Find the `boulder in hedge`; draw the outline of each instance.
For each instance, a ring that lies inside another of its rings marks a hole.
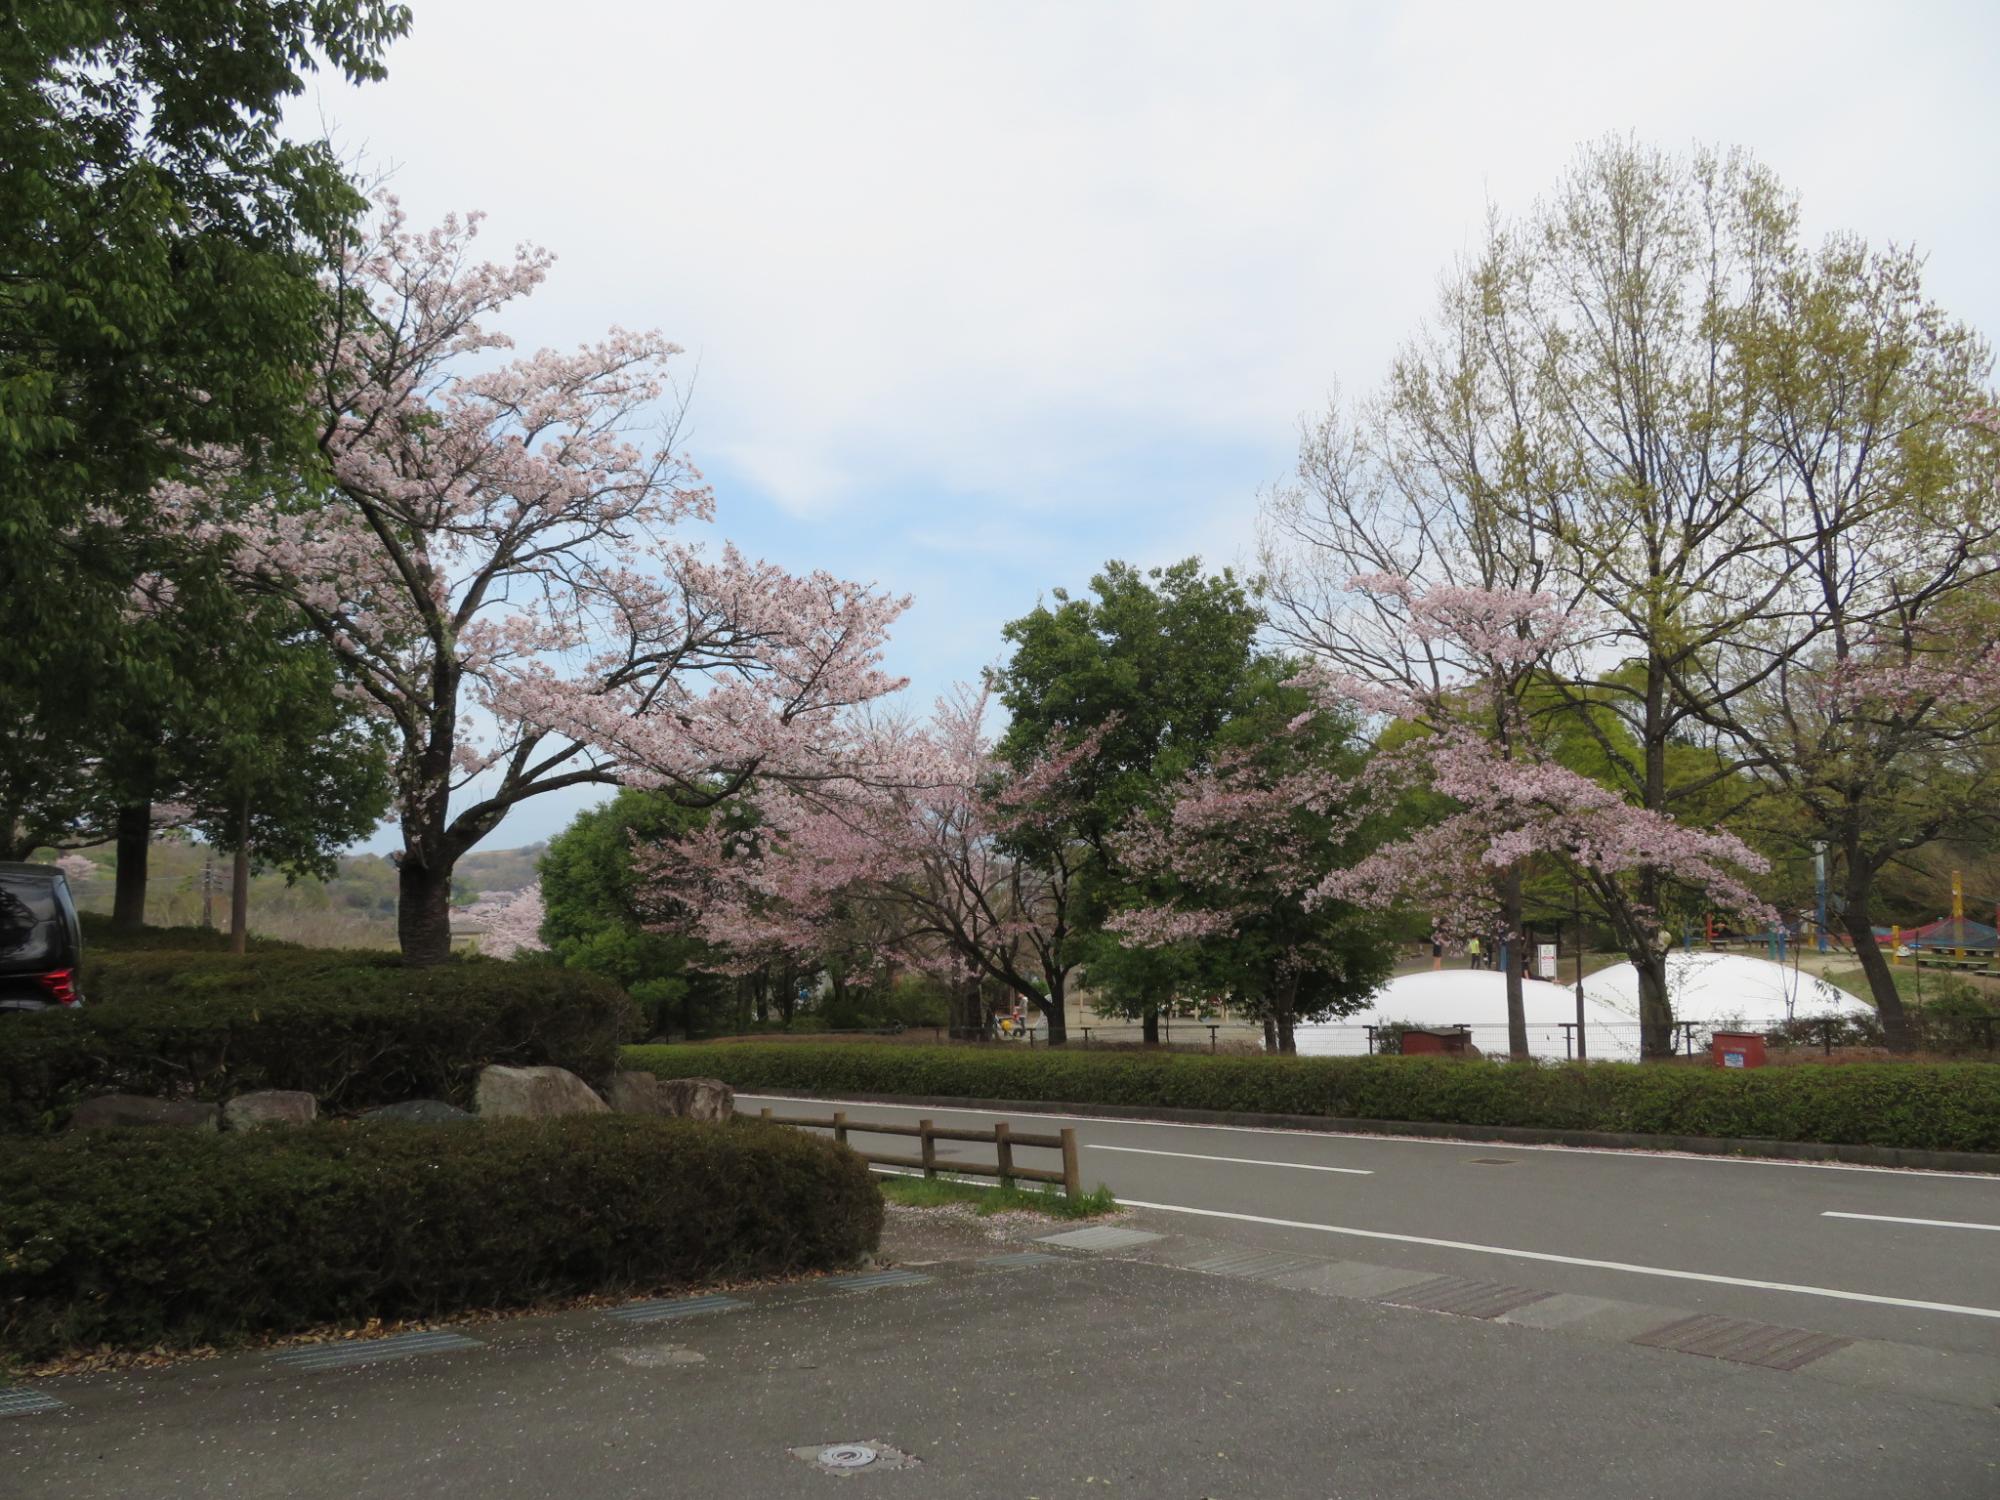
[[[415,1099],[386,1105],[363,1112],[360,1118],[371,1121],[380,1120],[413,1124],[451,1124],[473,1122],[475,1116],[444,1101],[433,1099]]]
[[[558,1066],[512,1067],[493,1065],[481,1070],[475,1090],[475,1110],[482,1118],[513,1118],[546,1119],[572,1115],[608,1113],[610,1108],[580,1077]]]
[[[108,1094],[83,1101],[70,1116],[69,1129],[76,1130],[106,1128],[167,1126],[212,1131],[219,1129],[219,1108],[211,1103],[167,1100],[138,1095]]]
[[[264,1090],[238,1095],[225,1103],[222,1112],[222,1125],[229,1130],[243,1130],[274,1126],[292,1126],[310,1124],[317,1118],[317,1101],[310,1092],[282,1090]]]
[[[733,1090],[724,1082],[707,1078],[662,1079],[650,1073],[627,1070],[614,1074],[608,1093],[610,1106],[617,1112],[718,1121],[725,1121],[735,1115]]]

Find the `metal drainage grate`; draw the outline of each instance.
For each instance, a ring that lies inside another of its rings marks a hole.
[[[1164,1237],[1158,1234],[1106,1226],[1096,1226],[1036,1238],[1037,1242],[1081,1250],[1100,1251],[1128,1248],[1156,1241]]]
[[[1848,1346],[1852,1340],[1814,1332],[1708,1315],[1686,1317],[1630,1339],[1630,1343],[1789,1372]]]
[[[1187,1268],[1202,1273],[1249,1280],[1270,1280],[1282,1275],[1323,1264],[1318,1258],[1263,1251],[1237,1251],[1194,1262]]]
[[[445,1332],[420,1332],[384,1338],[305,1347],[284,1351],[272,1356],[269,1362],[285,1368],[313,1372],[356,1366],[381,1361],[484,1347],[480,1341]]]
[[[879,1440],[792,1447],[789,1453],[824,1473],[842,1475],[883,1470],[916,1468],[921,1462],[912,1455]]]
[[[1552,1293],[1513,1286],[1445,1276],[1381,1296],[1376,1300],[1389,1305],[1489,1320],[1550,1297]]]
[[[747,1302],[720,1295],[711,1295],[691,1298],[658,1300],[636,1303],[607,1310],[606,1317],[628,1323],[646,1323],[690,1317],[708,1313],[733,1310],[750,1306]]]
[[[934,1278],[907,1270],[890,1270],[879,1272],[830,1278],[821,1284],[830,1289],[844,1291],[868,1291],[886,1287],[929,1284]]]
[[[1061,1258],[1037,1252],[1020,1252],[983,1258],[976,1263],[981,1270],[1006,1271],[1061,1264]]]
[[[60,1409],[66,1404],[38,1391],[27,1388],[0,1388],[0,1417],[32,1414]]]

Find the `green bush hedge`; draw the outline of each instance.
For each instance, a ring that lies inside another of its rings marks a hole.
[[[76,1348],[198,1345],[352,1319],[429,1317],[589,1292],[662,1290],[725,1277],[780,1274],[844,1265],[878,1244],[883,1204],[864,1162],[846,1150],[786,1128],[613,1116],[430,1127],[367,1122],[221,1135],[163,1130],[94,1131],[55,1140],[13,1142],[0,1158],[0,1350],[31,1361]]]
[[[85,968],[86,1004],[75,1012],[48,1012],[0,1020],[0,1128],[29,1129],[57,1124],[78,1099],[109,1091],[218,1098],[261,1087],[306,1090],[331,1111],[346,1111],[419,1096],[467,1102],[479,1069],[489,1063],[562,1066],[598,1082],[616,1068],[619,1044],[640,1032],[636,1009],[610,981],[549,966],[470,960],[421,969],[404,968],[394,955],[296,949],[241,956],[181,951],[99,955]]]
[[[1464,1125],[1759,1139],[1983,1152],[2000,1152],[2000,1067],[1983,1064],[1862,1064],[1776,1067],[1744,1071],[1685,1066],[1569,1065],[1543,1067],[1403,1057],[1296,1058],[1094,1053],[1086,1050],[793,1043],[745,1044],[628,1047],[628,1065],[666,1077],[713,1075],[741,1089],[767,1088],[831,1094],[844,1092],[1162,1107]]]
[[[205,926],[144,926],[134,930],[116,927],[109,916],[101,913],[79,911],[85,955],[142,951],[196,951],[221,953],[229,951],[230,938],[228,932]],[[247,942],[250,952],[296,950],[300,944],[252,934]]]

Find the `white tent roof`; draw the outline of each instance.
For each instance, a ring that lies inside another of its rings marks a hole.
[[[1676,1019],[1708,1025],[1739,1021],[1755,1026],[1775,1025],[1788,1019],[1872,1014],[1873,1008],[1864,1001],[1805,972],[1761,958],[1732,954],[1678,951],[1668,954],[1669,996]],[[1586,996],[1631,1021],[1638,1017],[1637,972],[1628,962],[1585,978]]]
[[[1491,970],[1443,970],[1397,976],[1376,993],[1367,1009],[1334,1022],[1299,1026],[1295,1034],[1301,1055],[1361,1054],[1367,1050],[1367,1026],[1395,1022],[1421,1027],[1471,1026],[1473,1046],[1488,1055],[1504,1055],[1508,1051],[1505,976]],[[1572,989],[1543,981],[1523,980],[1523,999],[1531,1052],[1538,1057],[1560,1059],[1568,1055],[1563,1025],[1577,1020],[1577,1001]],[[1585,1003],[1586,1047],[1591,1057],[1636,1059],[1640,1052],[1636,1015],[1627,1016],[1592,999],[1586,985]]]

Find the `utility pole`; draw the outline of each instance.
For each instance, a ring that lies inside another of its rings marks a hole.
[[[1587,1060],[1587,1049],[1585,1037],[1585,1006],[1583,980],[1584,954],[1584,939],[1580,910],[1580,890],[1576,875],[1572,869],[1572,914],[1576,945],[1574,986],[1576,1010],[1576,1054],[1579,1061]]]
[[[203,926],[210,928],[214,928],[213,907],[213,888],[214,880],[212,848],[205,857],[202,880],[203,906]]]
[[[1829,951],[1829,943],[1827,935],[1827,912],[1828,902],[1827,879],[1826,844],[1824,840],[1816,840],[1813,845],[1816,886],[1816,917],[1817,951],[1823,954]]]

